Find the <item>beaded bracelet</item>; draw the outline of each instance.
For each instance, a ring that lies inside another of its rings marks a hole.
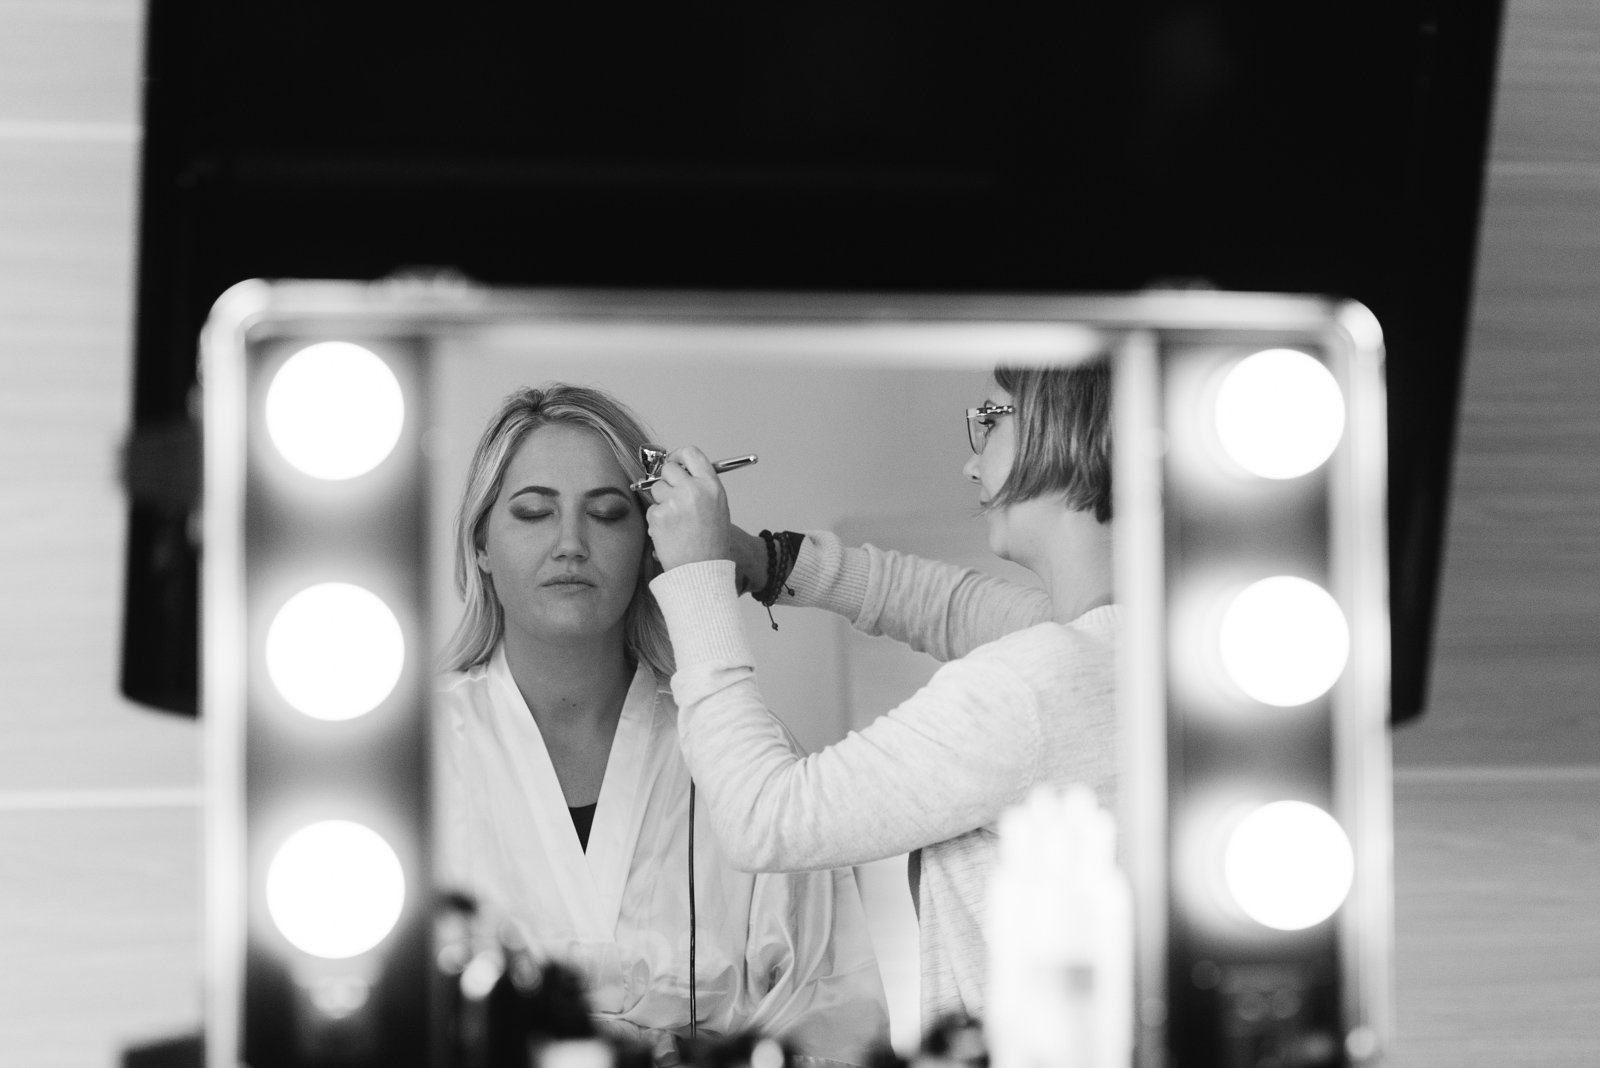
[[[796,532],[773,532],[769,530],[762,530],[759,535],[764,542],[767,552],[767,582],[759,591],[752,591],[752,597],[766,608],[774,631],[779,629],[771,610],[780,592],[785,591],[794,596],[794,590],[786,585],[786,580],[797,562],[804,535]]]

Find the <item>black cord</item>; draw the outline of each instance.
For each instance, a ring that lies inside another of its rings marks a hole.
[[[690,1030],[691,1037],[697,1037],[698,1029],[696,960],[696,931],[697,925],[696,910],[694,844],[696,787],[692,779],[689,794],[688,866],[689,910],[690,925],[689,944],[689,965],[690,975],[689,998]]]

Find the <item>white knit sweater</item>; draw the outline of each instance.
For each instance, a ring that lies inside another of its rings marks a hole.
[[[829,534],[809,534],[788,582],[795,594],[782,602],[829,608],[866,633],[890,635],[946,662],[924,688],[863,730],[818,753],[799,759],[760,696],[736,600],[733,563],[714,561],[675,568],[652,582],[673,640],[678,669],[672,680],[685,759],[709,806],[712,822],[732,863],[749,871],[798,871],[858,864],[922,848],[920,903],[923,1023],[957,1011],[982,1018],[986,954],[981,922],[996,850],[995,824],[1002,810],[1022,800],[1035,784],[1088,783],[1114,812],[1114,644],[1117,614],[1114,605],[1094,610],[1065,625],[1049,622],[1049,599],[1042,591],[995,580],[974,571],[869,547],[848,550]]]

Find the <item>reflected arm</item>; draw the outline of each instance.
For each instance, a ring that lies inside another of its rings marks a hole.
[[[856,629],[868,634],[889,636],[941,661],[951,661],[1005,635],[1051,619],[1051,603],[1042,589],[1014,584],[976,571],[868,545],[859,548],[847,547],[832,533],[808,533],[794,568],[777,603],[827,609],[848,619]]]
[[[736,601],[733,563],[723,560],[684,565],[651,583],[666,619],[679,663],[671,684],[679,707],[679,730],[686,760],[707,799],[718,836],[736,867],[757,871],[813,870],[867,862],[954,837],[993,822],[1007,805],[1018,802],[1037,778],[1042,743],[1040,694],[1027,677],[1034,663],[1050,659],[1050,649],[1025,642],[999,645],[945,665],[925,688],[872,725],[815,755],[798,757],[756,688],[754,668]]]

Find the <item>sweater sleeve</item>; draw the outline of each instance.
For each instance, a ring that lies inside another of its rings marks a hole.
[[[735,867],[755,871],[802,871],[865,863],[959,835],[994,821],[1005,807],[1021,799],[1037,777],[1042,746],[1039,697],[1014,669],[996,657],[970,657],[946,664],[921,691],[865,729],[814,755],[797,757],[757,689],[754,668],[738,612],[731,561],[712,561],[675,568],[651,582],[674,643],[678,666],[672,681],[685,760],[706,798],[715,831]]]
[[[778,602],[827,609],[850,620],[853,626],[867,634],[889,636],[941,661],[951,661],[1005,635],[1045,621],[1052,617],[1049,597],[1043,590],[1007,582],[976,571],[872,546],[847,548],[830,532],[808,533],[790,576]]]

